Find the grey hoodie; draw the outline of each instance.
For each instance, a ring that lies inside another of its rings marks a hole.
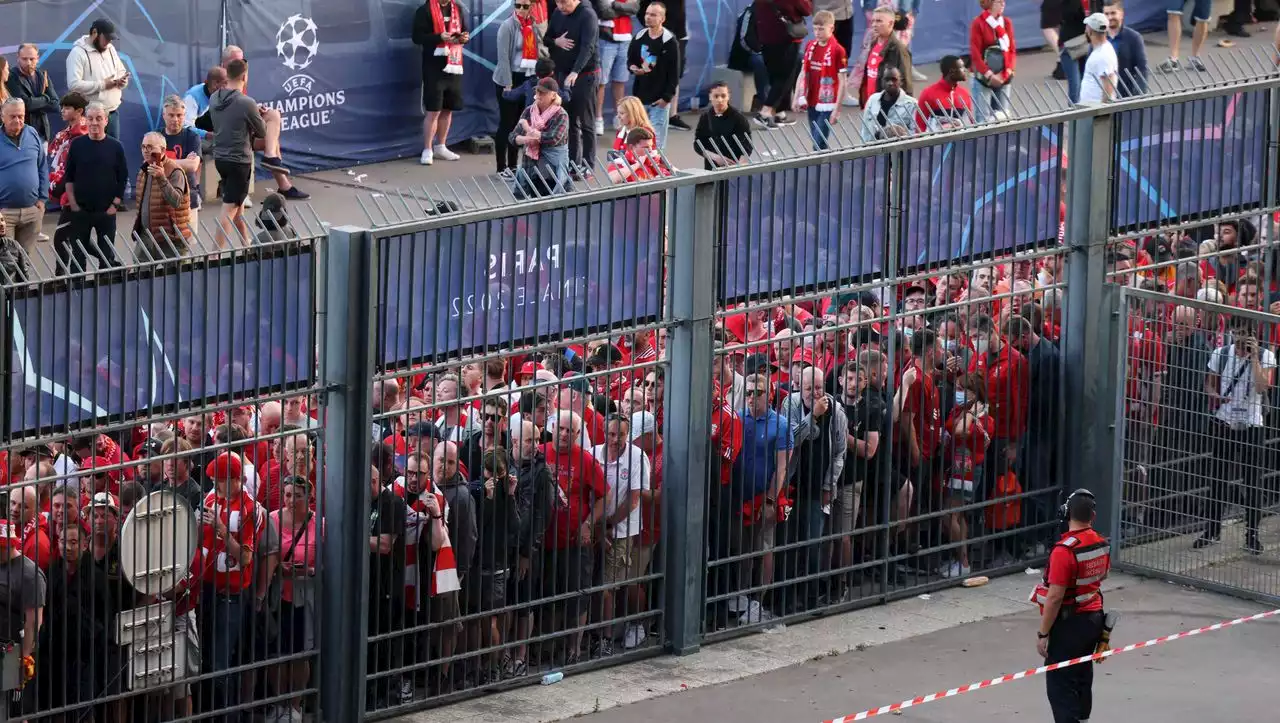
[[[224,88],[215,92],[210,98],[209,113],[213,129],[214,144],[213,155],[215,160],[247,164],[252,164],[254,159],[252,144],[253,137],[265,137],[266,128],[255,100],[234,88]]]

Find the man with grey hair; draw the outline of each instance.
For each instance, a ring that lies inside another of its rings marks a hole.
[[[163,134],[153,131],[144,135],[141,147],[142,166],[136,183],[139,205],[132,232],[139,243],[135,255],[141,260],[150,260],[181,257],[189,252],[189,240],[194,237],[190,214],[191,196],[186,173],[175,161],[166,155],[166,142]]]
[[[103,269],[120,265],[114,246],[117,218],[128,181],[125,153],[119,141],[107,135],[108,111],[101,102],[91,102],[86,109],[87,134],[78,137],[72,142],[66,158],[64,177],[65,191],[73,217],[71,237],[56,245],[58,274],[85,272],[87,253],[93,253]]]
[[[8,98],[0,107],[0,118],[6,142],[0,143],[0,237],[11,236],[30,256],[40,229],[49,192],[48,163],[39,134],[25,123],[25,103],[20,98]]]
[[[163,126],[161,130],[166,144],[166,157],[175,161],[176,165],[186,173],[187,185],[190,190],[190,201],[191,211],[190,224],[192,228],[198,231],[198,211],[201,205],[202,197],[199,182],[199,173],[201,165],[201,137],[188,123],[187,107],[184,99],[176,95],[169,95],[164,98],[162,109]]]

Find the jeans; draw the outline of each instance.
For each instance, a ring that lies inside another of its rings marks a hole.
[[[249,611],[248,592],[243,592],[229,595],[216,590],[213,585],[207,584],[202,587],[200,604],[198,608],[202,666],[202,673],[209,674],[228,670],[237,663],[236,656]],[[201,686],[200,707],[203,712],[217,711],[238,705],[240,693],[239,674],[228,674],[205,681]]]
[[[1010,113],[1011,109],[1009,86],[1005,85],[997,89],[985,85],[975,78],[972,83],[972,95],[974,102],[974,108],[975,122],[980,123],[991,120],[996,112]]]
[[[751,61],[755,85],[755,98],[753,98],[751,107],[753,111],[758,111],[759,106],[763,105],[769,94],[770,82],[769,74],[762,55],[758,53],[751,55]]]
[[[55,251],[57,258],[57,274],[61,275],[87,272],[87,258],[91,253],[99,262],[99,269],[103,270],[121,265],[114,247],[118,215],[82,210],[78,214],[65,207],[61,213],[54,241]]]
[[[815,151],[828,150],[832,128],[830,123],[831,111],[818,111],[810,107],[807,112],[810,131]]]
[[[596,116],[596,89],[599,81],[598,72],[581,74],[570,90],[570,99],[566,109],[569,121],[568,138],[568,149],[570,158],[573,163],[594,169],[596,162],[596,138],[594,130],[594,124]]]
[[[1072,58],[1064,48],[1060,52],[1060,66],[1067,81],[1068,85],[1068,96],[1071,104],[1075,104],[1079,102],[1081,90],[1081,65],[1084,60],[1077,60]]]
[[[120,134],[120,123],[118,110],[114,110],[109,113],[105,131],[106,135],[119,140]]]
[[[660,150],[665,150],[665,146],[668,134],[670,113],[670,106],[660,106],[654,104],[646,106],[649,119],[654,129],[655,135],[655,147]]]
[[[539,197],[561,193],[570,190],[569,168],[570,162],[568,149],[564,146],[541,146],[540,157],[537,161],[522,166],[517,172],[515,195],[519,198]]]

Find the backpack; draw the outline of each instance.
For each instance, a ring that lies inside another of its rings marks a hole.
[[[746,6],[738,17],[736,33],[738,43],[746,50],[751,53],[760,53],[762,47],[758,38],[757,22],[754,12],[754,2]]]
[[[1020,495],[1023,490],[1014,472],[1010,470],[997,478],[995,488],[993,492],[993,503],[985,510],[985,523],[988,531],[1001,531],[1013,528],[1021,524],[1022,518],[1022,502],[1020,498],[1009,500],[1008,497]]]

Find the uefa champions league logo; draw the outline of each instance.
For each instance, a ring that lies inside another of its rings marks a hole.
[[[276,35],[276,51],[285,67],[296,72],[281,85],[289,96],[301,92],[310,94],[314,81],[313,77],[300,72],[312,64],[319,49],[318,28],[311,18],[295,14],[288,17],[280,26]]]

